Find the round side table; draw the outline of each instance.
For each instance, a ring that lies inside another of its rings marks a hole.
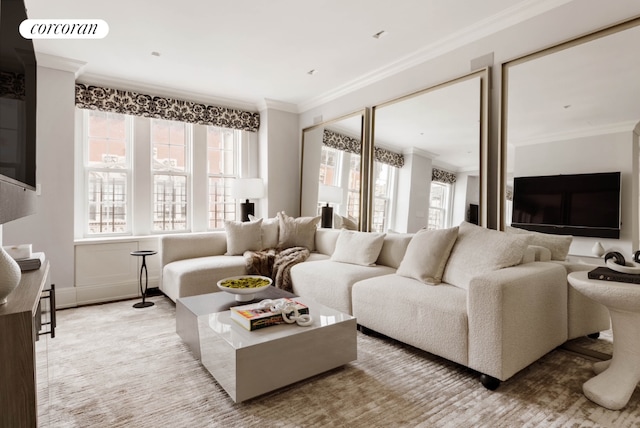
[[[148,275],[146,263],[146,256],[154,255],[157,254],[157,251],[151,250],[140,250],[138,251],[134,251],[130,253],[133,256],[137,256],[142,257],[142,262],[140,271],[139,282],[140,290],[142,297],[142,302],[135,303],[133,306],[135,308],[143,308],[152,306],[155,304],[152,302],[146,302],[146,295],[148,284]],[[145,285],[143,290],[142,280],[142,276],[144,270],[145,276]]]
[[[585,396],[595,403],[612,410],[618,410],[626,406],[640,379],[640,312],[640,285],[636,284],[594,279],[588,279],[588,271],[572,272],[568,277],[568,281],[576,290],[595,301],[604,305],[609,309],[614,340],[612,359],[594,364],[594,372],[598,375],[584,383],[583,390]]]

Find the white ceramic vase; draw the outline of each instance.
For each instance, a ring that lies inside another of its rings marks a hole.
[[[602,257],[605,253],[605,250],[601,243],[598,241],[597,241],[592,248],[592,254],[598,257]]]
[[[21,277],[21,270],[17,262],[0,246],[0,305],[5,304],[9,295],[19,284]]]

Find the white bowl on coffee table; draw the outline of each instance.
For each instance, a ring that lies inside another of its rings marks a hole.
[[[240,275],[242,276],[237,276],[225,278],[217,282],[218,288],[223,291],[235,295],[235,300],[241,302],[245,302],[253,300],[256,294],[273,284],[271,278],[258,275]],[[223,285],[226,281],[235,280],[242,280],[248,278],[255,278],[265,280],[265,284],[259,287],[228,287]]]

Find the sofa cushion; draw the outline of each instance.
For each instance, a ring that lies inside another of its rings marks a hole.
[[[345,313],[352,314],[351,301],[351,291],[353,284],[360,280],[376,276],[394,273],[395,269],[384,266],[366,266],[337,262],[328,260],[320,261],[306,261],[291,267],[291,277],[293,285],[293,292],[298,295],[311,298],[322,304]]]
[[[365,266],[373,266],[378,257],[383,244],[385,234],[381,233],[373,233],[352,231],[343,228],[337,240],[335,249],[331,257],[331,260],[339,262],[355,264]]]
[[[551,254],[551,260],[563,261],[566,260],[573,238],[571,235],[557,235],[525,230],[509,226],[505,230],[506,232],[514,234],[526,234],[532,237],[529,244],[544,247],[550,250]]]
[[[355,283],[352,289],[353,313],[359,324],[400,341],[462,364],[468,364],[468,340],[467,292],[460,288],[445,284],[435,287],[429,287],[414,279],[392,274],[363,280]]]
[[[279,236],[279,220],[276,216],[271,218],[262,219],[262,249],[276,248],[278,246]],[[256,221],[260,219],[252,215],[248,215],[250,221]]]
[[[443,277],[444,282],[467,289],[472,278],[484,273],[519,264],[523,258],[525,250],[530,241],[530,236],[522,234],[512,234],[484,228],[464,221],[459,227],[458,237],[454,245],[447,263]]]
[[[400,233],[387,233],[384,239],[382,248],[376,264],[391,267],[397,270],[404,257],[407,248],[414,234]]]
[[[333,227],[337,229],[358,230],[358,225],[355,221],[347,217],[342,216],[334,212],[333,219]]]
[[[289,248],[299,246],[305,247],[311,251],[315,251],[315,233],[321,216],[311,217],[302,217],[294,218],[287,215],[283,212],[279,212],[277,216],[279,220],[279,237],[278,248]]]
[[[441,282],[446,264],[454,244],[458,236],[458,226],[453,228],[436,230],[428,230],[424,229],[417,232],[408,245],[405,255],[397,271],[398,275],[416,279],[426,284],[435,285]]]
[[[225,255],[241,255],[246,251],[257,251],[262,250],[262,219],[256,220],[258,221],[241,222],[225,220],[224,224],[227,237],[227,250]]]
[[[170,298],[174,301],[178,298],[220,291],[217,285],[217,281],[229,277],[247,274],[244,257],[240,256],[232,256],[218,255],[214,256],[200,257],[176,261],[170,263],[164,266],[162,276],[162,291]]]

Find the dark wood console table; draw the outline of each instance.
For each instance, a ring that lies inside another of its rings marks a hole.
[[[36,348],[35,343],[39,336],[39,330],[41,326],[41,300],[49,275],[49,264],[46,260],[38,270],[23,272],[19,286],[9,295],[7,303],[0,307],[0,427],[38,427],[38,406],[36,368]],[[51,310],[54,314],[55,308],[52,304]]]

